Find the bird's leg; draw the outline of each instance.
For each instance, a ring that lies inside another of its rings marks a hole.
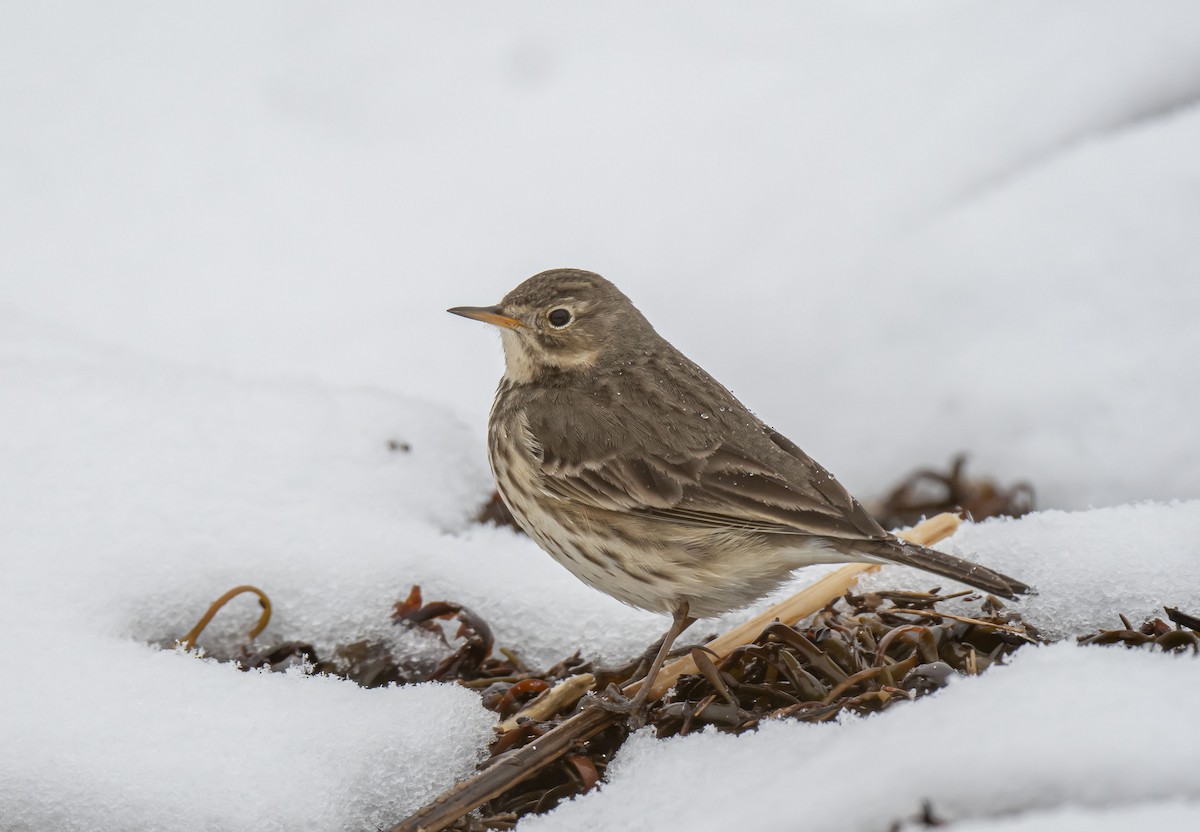
[[[690,605],[685,601],[681,601],[674,610],[672,624],[666,633],[655,657],[633,701],[636,704],[644,706],[655,680],[676,640],[696,619],[688,615]]]
[[[681,601],[674,609],[672,623],[663,637],[654,659],[637,692],[632,699],[626,697],[612,685],[605,693],[603,697],[593,697],[590,704],[608,711],[627,715],[630,727],[636,729],[645,724],[647,702],[655,680],[676,640],[696,619],[688,615],[689,607],[687,601]]]

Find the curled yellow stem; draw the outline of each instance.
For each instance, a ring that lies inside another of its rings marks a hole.
[[[243,593],[250,592],[258,596],[262,611],[258,621],[248,634],[251,639],[257,637],[268,625],[271,615],[271,604],[267,595],[257,587],[249,585],[241,585],[231,589],[211,604],[209,608],[192,629],[180,640],[180,644],[186,649],[191,648],[201,633],[207,626],[222,607],[233,598]]]

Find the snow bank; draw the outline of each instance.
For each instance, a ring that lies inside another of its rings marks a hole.
[[[149,645],[178,638],[214,597],[236,583],[258,582],[275,600],[276,614],[264,640],[312,637],[320,648],[375,634],[416,650],[422,646],[386,622],[390,602],[407,589],[403,565],[376,584],[400,529],[425,529],[426,546],[439,538],[438,526],[461,520],[481,493],[479,468],[469,477],[471,456],[434,408],[359,392],[336,395],[296,384],[247,384],[91,351],[11,321],[0,336],[0,385],[8,401],[1,435],[4,579],[0,587],[0,660],[6,668],[0,687],[0,829],[370,829],[396,819],[471,771],[490,735],[491,718],[471,692],[450,685],[369,691],[330,679],[249,672]],[[230,643],[257,617],[257,606],[240,600],[219,616],[200,644]],[[413,443],[408,455],[387,451],[389,437]]]
[[[956,832],[1128,832],[1132,830],[1167,829],[1185,829],[1195,825],[1200,816],[1200,802],[1177,799],[1128,806],[1070,807],[1042,811],[1035,809],[1010,818],[967,821],[952,825]],[[907,832],[922,828],[918,825],[911,824],[901,827]]]
[[[480,708],[475,693],[448,684],[366,690],[348,682],[299,674],[243,673],[233,667],[123,641],[18,628],[7,632],[0,660],[21,675],[7,674],[0,691],[0,828],[80,830],[315,829],[371,830],[399,819],[471,771],[490,735],[492,715]]]
[[[597,792],[583,796],[544,817],[523,821],[525,832],[664,829],[722,830],[744,826],[875,831],[917,814],[927,799],[939,817],[974,820],[955,829],[999,831],[1047,828],[1063,813],[1076,820],[1116,809],[1131,823],[1143,818],[1183,818],[1188,829],[1200,818],[1200,785],[1193,776],[1200,714],[1176,695],[1200,685],[1200,663],[1192,657],[1164,656],[1118,648],[1083,648],[1065,644],[1019,651],[1010,666],[992,669],[981,677],[957,678],[945,691],[868,718],[845,718],[837,724],[764,723],[756,733],[734,737],[713,732],[659,741],[644,731],[625,745],[609,769],[609,781]],[[1144,826],[1108,825],[1102,828],[1138,829]]]

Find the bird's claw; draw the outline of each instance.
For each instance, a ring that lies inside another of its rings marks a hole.
[[[610,683],[604,691],[598,694],[589,692],[584,698],[583,707],[594,707],[618,716],[623,716],[630,730],[637,730],[646,724],[648,720],[649,705],[644,696],[637,695],[630,697],[626,696],[618,686]]]

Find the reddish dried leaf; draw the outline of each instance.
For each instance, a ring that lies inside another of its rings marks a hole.
[[[421,590],[419,585],[413,585],[409,595],[404,601],[397,602],[394,606],[394,610],[392,616],[393,620],[407,620],[411,614],[420,609],[423,605]]]
[[[594,764],[588,757],[581,755],[571,755],[566,757],[566,761],[571,765],[579,776],[583,784],[583,792],[590,791],[600,779],[599,774]]]

